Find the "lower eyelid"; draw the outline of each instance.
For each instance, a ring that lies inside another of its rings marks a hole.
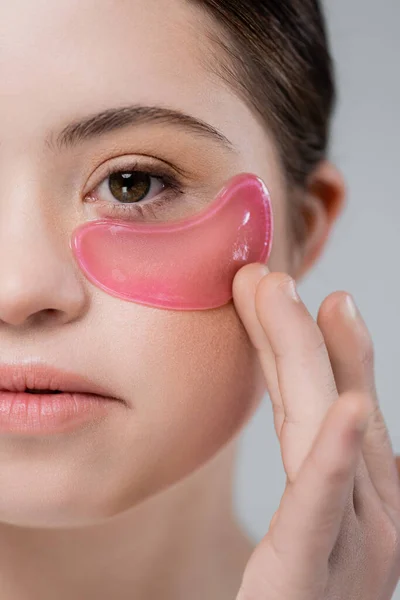
[[[109,217],[122,218],[128,220],[131,218],[137,219],[138,215],[142,217],[147,217],[150,215],[156,217],[155,211],[159,208],[165,208],[170,202],[172,208],[177,209],[177,203],[173,202],[177,199],[178,192],[172,190],[168,190],[164,193],[159,194],[153,198],[148,200],[143,200],[131,203],[121,203],[101,200],[96,198],[92,193],[91,202],[96,204],[99,218],[105,218]],[[180,218],[179,213],[175,218]]]

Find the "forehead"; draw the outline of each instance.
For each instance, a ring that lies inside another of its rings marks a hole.
[[[10,2],[0,2],[0,79],[1,83],[0,106],[0,165],[39,161],[46,139],[75,120],[115,107],[130,105],[160,106],[181,111],[207,123],[222,133],[239,150],[241,170],[268,176],[275,167],[275,148],[263,125],[251,109],[218,74],[218,49],[210,42],[209,29],[218,25],[209,14],[186,0],[39,0],[14,0]]]
[[[83,60],[82,52],[86,53],[88,62],[97,57],[102,60],[105,53],[116,54],[122,63],[129,59],[136,60],[140,57],[146,63],[151,54],[158,51],[158,62],[169,62],[163,58],[176,52],[180,55],[180,63],[184,64],[186,58],[193,58],[196,43],[201,39],[196,34],[196,30],[201,26],[202,14],[192,5],[183,0],[59,0],[53,3],[46,0],[16,0],[12,3],[1,3],[0,8],[2,63],[23,58],[28,50],[43,59],[47,57],[49,63],[71,56],[71,65],[78,66],[73,60],[79,55]],[[131,56],[121,55],[121,51],[128,51]],[[173,74],[174,70],[169,68],[169,74]]]
[[[190,106],[193,111],[204,112],[204,105],[222,114],[223,102],[221,95],[223,83],[203,64],[209,43],[205,35],[198,35],[203,26],[202,12],[181,0],[60,0],[56,2],[24,0],[14,0],[0,5],[0,76],[2,83],[2,110],[11,118],[18,116],[19,121],[33,111],[38,118],[45,117],[41,108],[48,114],[57,111],[58,120],[63,119],[62,110],[70,116],[130,102],[147,104],[160,103],[178,108]]]

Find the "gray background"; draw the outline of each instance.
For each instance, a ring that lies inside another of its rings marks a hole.
[[[353,294],[372,333],[376,355],[376,374],[381,406],[387,423],[395,452],[400,454],[400,397],[398,384],[400,323],[400,287],[398,274],[400,219],[400,202],[398,181],[400,130],[400,65],[400,0],[326,0],[325,6],[338,79],[339,99],[333,131],[331,158],[340,167],[346,178],[348,186],[348,205],[319,263],[298,287],[301,296],[315,318],[322,300],[333,291],[344,288]],[[268,529],[269,522],[280,501],[285,481],[278,442],[274,431],[270,401],[266,394],[260,408],[243,431],[236,478],[235,500],[239,517],[254,540],[259,542]],[[394,597],[400,600],[400,585]]]

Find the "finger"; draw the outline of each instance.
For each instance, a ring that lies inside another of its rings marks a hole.
[[[291,585],[290,589],[285,588],[285,598],[300,600],[314,596],[315,586],[321,584],[321,598],[326,580],[329,557],[336,543],[352,486],[354,474],[361,451],[363,432],[367,426],[368,412],[365,408],[365,400],[358,394],[350,393],[342,396],[330,408],[324,420],[311,449],[295,481],[286,488],[272,528],[261,542],[251,557],[243,579],[242,590],[247,591],[249,597],[264,598],[268,590],[256,589],[262,578],[256,575],[266,571],[271,562],[270,557],[272,551],[284,568],[285,576]]]
[[[339,393],[352,390],[361,392],[365,394],[370,406],[371,415],[363,444],[363,458],[370,478],[380,498],[388,506],[400,511],[400,488],[396,460],[394,455],[389,433],[380,407],[376,387],[374,369],[374,349],[372,340],[365,322],[350,295],[345,292],[336,292],[324,300],[320,308],[317,320],[326,342]],[[364,481],[360,480],[360,486]]]
[[[280,435],[283,462],[289,480],[293,481],[310,449],[328,409],[338,396],[333,373],[323,336],[317,324],[299,297],[293,294],[293,280],[285,273],[270,273],[259,282],[255,298],[255,307],[257,315],[268,339],[275,357],[279,388],[285,414],[285,419]]]
[[[269,273],[269,269],[264,265],[260,263],[254,263],[243,266],[237,273],[233,281],[233,298],[235,307],[257,352],[263,372],[271,401],[273,411],[275,431],[278,437],[285,417],[283,405],[280,393],[275,361],[274,355],[263,328],[257,316],[255,309],[255,295],[258,284],[262,277]]]

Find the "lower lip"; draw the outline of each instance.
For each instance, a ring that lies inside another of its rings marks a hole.
[[[0,391],[0,432],[30,434],[58,433],[70,430],[102,416],[108,413],[111,405],[120,404],[117,401],[100,396],[80,393],[40,394],[33,394],[22,392],[14,392]]]

